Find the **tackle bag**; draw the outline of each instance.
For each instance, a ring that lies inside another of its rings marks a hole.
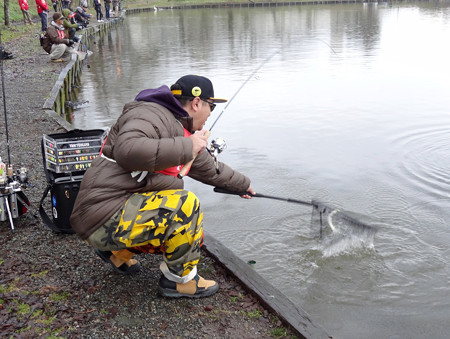
[[[64,133],[44,135],[41,142],[45,176],[48,184],[41,199],[39,210],[42,219],[47,226],[53,231],[57,233],[65,233],[72,234],[74,232],[70,224],[70,216],[85,172],[90,166],[92,162],[99,154],[107,135],[108,130],[97,129],[93,130],[81,130],[77,129]],[[50,197],[52,220],[47,214],[44,207],[44,202],[49,192]]]
[[[39,212],[44,223],[53,231],[57,233],[62,233],[73,234],[74,232],[70,224],[70,218],[77,195],[80,188],[81,182],[83,176],[72,176],[68,177],[56,178],[54,182],[47,185],[40,202]],[[52,220],[47,214],[43,206],[45,199],[50,191],[50,197],[52,213]]]

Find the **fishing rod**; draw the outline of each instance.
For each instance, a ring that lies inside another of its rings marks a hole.
[[[2,44],[2,42],[1,37],[2,33],[0,29],[0,71],[1,75],[2,91],[3,102],[4,116],[5,121],[6,139],[7,148],[8,164],[9,165],[11,164],[10,153],[9,139],[8,126],[7,113],[6,104],[6,100],[5,87],[4,78],[3,59],[6,58],[12,58],[11,54],[8,53],[4,51]]]
[[[239,93],[248,82],[265,64],[274,56],[280,52],[280,49],[279,49],[273,53],[266,58],[249,76],[239,88],[227,103],[221,112],[215,120],[209,129],[210,132],[226,110],[233,100]]]
[[[209,137],[211,131],[220,118],[234,99],[248,82],[273,56],[279,53],[281,49],[278,49],[273,53],[266,58],[248,77],[244,82],[233,95],[222,110],[209,129],[209,130],[204,133],[204,136]],[[221,138],[216,138],[218,139],[212,141],[211,146],[211,150],[208,150],[213,157],[215,161],[216,165],[216,170],[218,169],[217,160],[217,155],[223,151],[226,147],[225,141]],[[178,174],[177,177],[181,179],[185,176],[188,170],[191,166],[196,157],[192,160],[185,164]]]
[[[234,99],[248,82],[270,59],[281,51],[281,47],[265,59],[263,61],[248,77],[242,84],[227,103],[215,120],[209,129],[204,135],[207,137],[209,137],[211,131]],[[226,148],[225,143],[223,139],[219,138],[217,140],[213,140],[211,147],[212,151],[208,150],[214,158],[217,166],[217,159],[215,155],[222,152]],[[192,160],[186,163],[179,173],[178,176],[180,179],[184,177],[195,159],[195,156]],[[321,39],[317,39],[324,43],[331,49],[333,53],[337,55],[331,46]],[[218,168],[216,165],[216,169]]]
[[[312,213],[316,218],[311,217],[311,223],[315,218],[320,224],[320,234],[322,237],[322,231],[325,221],[333,233],[339,233],[340,231],[336,223],[343,222],[348,226],[372,233],[376,231],[376,227],[368,223],[363,222],[360,218],[356,217],[356,213],[342,210],[314,200],[310,201],[307,201],[264,194],[259,193],[251,194],[248,192],[235,192],[224,189],[215,186],[214,191],[218,193],[230,194],[239,196],[248,195],[255,197],[265,198],[299,204],[313,207]],[[248,82],[273,56],[280,52],[280,49],[279,49],[270,55],[253,71],[227,103],[226,105],[205,134],[207,136],[226,110],[230,104]],[[180,172],[179,176],[181,179],[194,160],[195,158],[183,167],[184,172]],[[337,55],[333,48],[323,40],[317,39],[328,46],[333,53]]]
[[[6,140],[8,160],[6,167],[2,160],[1,162],[2,172],[0,176],[0,197],[1,205],[6,207],[6,211],[8,216],[12,232],[15,232],[13,218],[15,218],[26,212],[30,205],[28,198],[26,197],[21,188],[26,186],[28,182],[27,174],[27,170],[23,167],[15,174],[11,163],[8,124],[6,102],[6,96],[4,75],[3,60],[14,58],[13,54],[5,51],[1,40],[2,33],[0,28],[0,73],[2,88],[2,94],[4,114],[6,135]],[[0,212],[0,220],[3,221],[4,215]]]
[[[248,82],[265,64],[273,57],[281,51],[281,48],[280,48],[266,58],[249,76],[244,82],[238,89],[227,103],[221,112],[217,117],[209,129],[209,131],[211,131],[233,100],[239,93]],[[330,44],[319,38],[315,38],[326,45],[327,45],[334,54],[337,55],[337,54]]]

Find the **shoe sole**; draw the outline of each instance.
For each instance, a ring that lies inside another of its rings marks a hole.
[[[172,298],[179,298],[183,297],[192,298],[199,298],[208,297],[213,295],[217,292],[219,288],[219,284],[216,284],[216,285],[209,288],[201,293],[197,294],[190,294],[180,293],[177,291],[172,290],[174,289],[159,288],[159,291],[162,296]]]
[[[113,264],[111,260],[103,255],[99,249],[95,248],[94,250],[97,255],[105,262],[109,264],[110,264],[114,271],[114,272],[118,273],[122,275],[131,275],[139,272],[141,268],[141,266],[139,262],[132,266],[131,267],[129,272],[125,272],[121,270]]]

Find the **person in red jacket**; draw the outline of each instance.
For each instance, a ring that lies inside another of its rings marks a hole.
[[[40,16],[41,20],[41,31],[44,32],[47,30],[47,18],[48,6],[45,0],[35,0],[38,14]]]
[[[34,25],[34,24],[31,20],[30,13],[29,15],[28,9],[29,11],[29,6],[27,0],[19,0],[19,5],[22,11],[24,19],[24,24],[27,25],[27,24]]]

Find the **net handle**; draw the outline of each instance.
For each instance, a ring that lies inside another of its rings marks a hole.
[[[248,192],[236,192],[217,187],[215,187],[213,192],[220,193],[234,195],[242,196],[245,195],[249,195],[253,197],[258,197],[265,198],[282,201],[311,206],[317,207],[317,205],[312,202],[304,201],[295,199],[280,197],[274,196],[258,193],[253,194],[253,195]]]
[[[253,195],[248,192],[235,192],[231,191],[221,188],[215,187],[214,190],[215,192],[220,193],[243,196],[244,195],[249,195],[253,197],[258,197],[271,199],[293,203],[305,205],[313,207],[313,213],[315,212],[319,213],[320,217],[320,229],[322,234],[323,223],[326,222],[334,233],[337,229],[333,223],[333,217],[337,214],[342,218],[350,223],[352,227],[374,231],[378,229],[374,226],[370,225],[356,219],[344,213],[339,209],[328,206],[325,205],[316,201],[306,201],[263,194],[259,193],[256,193]],[[327,219],[323,219],[325,213],[328,214],[326,218]]]

